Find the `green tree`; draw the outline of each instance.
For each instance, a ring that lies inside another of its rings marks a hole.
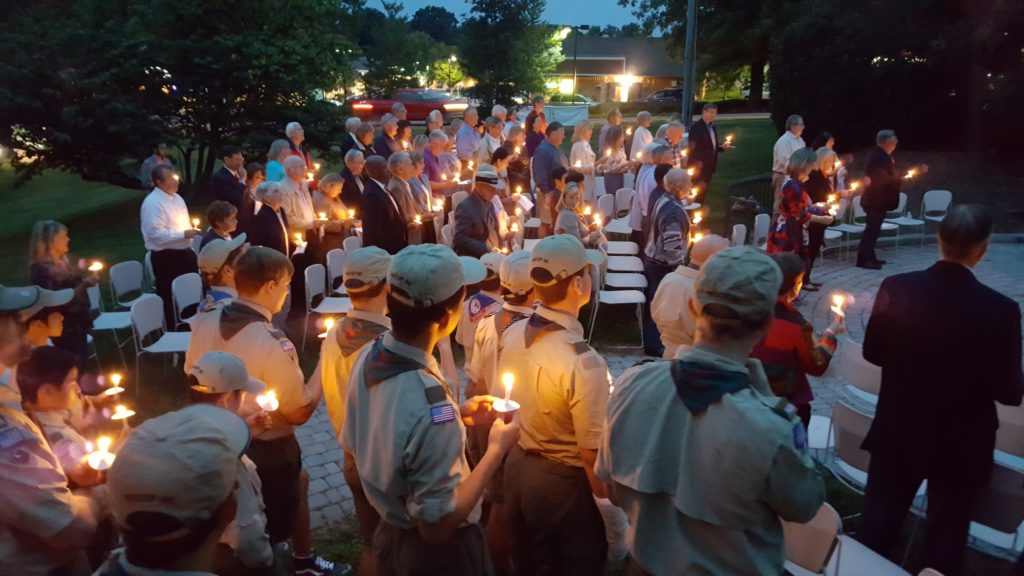
[[[436,41],[446,45],[453,45],[457,42],[458,26],[458,21],[455,14],[440,6],[426,6],[416,11],[409,22],[412,30],[425,33]]]
[[[364,48],[368,70],[363,79],[369,94],[373,96],[387,96],[396,89],[421,85],[420,79],[427,77],[429,65],[441,57],[444,48],[423,32],[411,31],[408,21],[398,16],[390,15],[368,32],[370,44]]]
[[[556,34],[556,29],[541,22],[540,17],[546,4],[543,0],[473,0],[469,14],[463,24],[459,47],[466,73],[479,81],[474,91],[485,107],[498,103],[511,107],[514,97],[521,97],[544,90],[544,75],[551,72],[562,59],[560,36]]]
[[[29,176],[46,168],[64,168],[91,178],[126,184],[125,167],[132,174],[155,140],[166,140],[178,147],[185,191],[197,183],[204,186],[213,168],[218,147],[230,143],[242,144],[251,155],[262,157],[270,140],[280,135],[287,120],[303,121],[311,145],[326,148],[332,130],[337,130],[339,109],[314,97],[320,87],[335,85],[346,73],[351,46],[341,33],[349,12],[332,0],[293,0],[286,11],[270,0],[251,0],[242,11],[233,0],[182,2],[174,0],[61,0],[27,4],[5,14],[4,29],[19,32],[2,36],[0,47],[9,56],[0,70],[0,121],[5,142],[31,152],[31,161],[16,162],[16,169]]]
[[[444,58],[434,62],[429,71],[429,77],[432,82],[438,83],[450,87],[460,82],[465,78],[465,74],[458,61],[453,62],[448,58]]]

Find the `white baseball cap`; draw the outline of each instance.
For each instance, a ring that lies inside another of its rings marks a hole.
[[[219,238],[212,240],[203,247],[198,256],[198,267],[201,272],[208,274],[216,274],[225,264],[230,254],[241,246],[246,242],[246,234],[242,233],[230,240],[226,240]]]
[[[225,393],[240,390],[255,394],[262,393],[266,388],[265,383],[249,376],[246,366],[238,356],[224,351],[212,351],[204,354],[190,369],[189,374],[196,379],[196,383],[190,387],[194,390],[205,393]]]
[[[393,257],[388,275],[388,283],[391,289],[391,295],[397,300],[415,308],[425,308],[439,304],[450,298],[464,286],[478,283],[487,276],[487,270],[477,258],[457,256],[448,246],[433,244],[421,244],[406,247]]]
[[[530,252],[522,250],[512,253],[503,259],[500,269],[500,280],[502,287],[515,295],[520,295],[528,293],[533,287],[533,282],[530,276],[531,262],[532,256]]]
[[[487,277],[500,276],[500,266],[505,257],[504,255],[499,252],[488,252],[480,257],[481,262],[487,270]]]

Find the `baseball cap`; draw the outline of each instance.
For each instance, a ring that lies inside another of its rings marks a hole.
[[[29,317],[44,308],[62,306],[70,302],[74,295],[73,289],[66,289],[55,291],[43,289],[37,286],[8,287],[0,285],[0,312],[20,312],[23,317]]]
[[[357,249],[351,253],[346,261],[343,276],[343,282],[347,292],[356,293],[375,287],[387,278],[392,259],[391,255],[380,247],[370,246]]]
[[[578,238],[572,235],[563,234],[545,237],[532,250],[530,273],[531,278],[534,284],[540,286],[550,286],[582,270],[587,264],[600,265],[603,261],[603,256],[600,251],[586,249]],[[542,270],[548,274],[538,274]]]
[[[241,390],[255,394],[261,393],[266,389],[266,385],[261,381],[250,377],[245,365],[239,357],[231,353],[220,351],[211,351],[203,355],[192,367],[188,373],[196,379],[196,383],[190,387],[194,390],[205,393],[224,393]]]
[[[498,184],[500,179],[497,170],[491,165],[487,164],[483,164],[478,167],[475,177],[475,181],[481,183],[489,184],[496,187]]]
[[[198,267],[201,272],[208,274],[216,274],[225,264],[230,254],[245,243],[246,239],[246,234],[242,233],[230,240],[226,240],[219,238],[212,240],[203,247],[198,256]]]
[[[505,257],[504,255],[498,252],[490,252],[480,257],[480,260],[486,269],[487,273],[487,278],[490,278],[494,276],[500,276],[500,266]]]
[[[241,456],[249,444],[249,428],[241,418],[232,412],[210,404],[196,404],[149,420],[134,430],[120,450],[109,472],[107,483],[111,508],[118,525],[125,531],[135,531],[139,537],[165,541],[185,536],[200,524],[209,520],[235,489]],[[143,533],[143,526],[133,526],[132,514],[139,512],[159,513],[176,519],[182,524],[159,534]]]
[[[772,313],[782,281],[782,273],[778,266],[766,255],[750,247],[731,247],[718,252],[709,258],[701,267],[696,284],[696,299],[701,310],[708,305],[714,304],[727,308],[736,314],[736,318],[755,319],[766,317]]]
[[[483,264],[475,258],[458,256],[447,246],[435,244],[421,244],[406,247],[393,257],[388,275],[388,282],[393,297],[399,301],[416,308],[425,308],[439,304],[451,297],[463,286],[478,283],[486,277],[487,273]]]
[[[503,259],[500,268],[500,281],[502,286],[512,294],[519,295],[529,292],[533,287],[533,282],[530,276],[531,259],[533,255],[529,252],[521,250],[512,253]]]

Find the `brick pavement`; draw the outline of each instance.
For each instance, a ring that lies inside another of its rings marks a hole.
[[[889,262],[881,272],[854,268],[852,259],[840,260],[831,256],[816,264],[815,277],[825,284],[819,293],[805,292],[796,306],[820,331],[831,322],[831,294],[837,290],[852,294],[854,303],[847,307],[848,338],[861,342],[877,289],[883,279],[890,275],[926,268],[938,258],[936,245],[906,246],[879,249],[879,256]],[[304,464],[310,476],[310,510],[314,528],[335,524],[352,512],[352,496],[341,475],[342,453],[335,438],[327,415],[322,404],[311,419],[297,431],[297,438],[302,447]],[[983,283],[1024,304],[1024,243],[998,243],[992,245],[987,256],[974,272]],[[842,387],[831,371],[821,378],[811,378],[815,399],[812,410],[817,414],[828,414]],[[638,348],[617,347],[599,350],[604,353],[614,378],[643,358]]]

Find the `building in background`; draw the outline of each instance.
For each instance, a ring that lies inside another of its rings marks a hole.
[[[570,34],[563,42],[563,54],[565,58],[556,68],[548,83],[548,88],[563,94],[572,94],[574,68],[576,76],[576,93],[598,102],[614,101],[625,102],[643,98],[659,90],[682,85],[684,67],[682,62],[674,59],[667,53],[667,44],[665,38],[635,37],[595,37],[580,34],[578,39]]]

